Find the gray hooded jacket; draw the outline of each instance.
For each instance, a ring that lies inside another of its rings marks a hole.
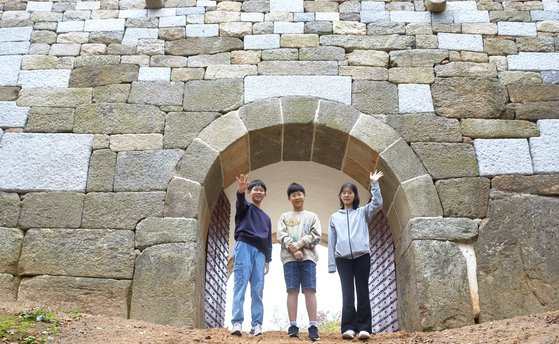
[[[377,213],[382,208],[383,202],[378,181],[371,183],[371,202],[363,206],[356,209],[340,209],[330,216],[329,223],[328,252],[328,270],[331,274],[336,271],[336,265],[335,258],[345,258],[352,259],[371,252],[370,251],[368,224],[373,215]]]

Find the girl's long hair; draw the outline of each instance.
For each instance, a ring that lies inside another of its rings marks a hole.
[[[344,204],[341,198],[341,195],[344,189],[348,188],[349,189],[354,192],[355,197],[352,206],[353,209],[357,209],[359,207],[360,201],[358,193],[358,190],[355,184],[348,182],[342,185],[339,192],[338,197],[340,201],[340,209],[344,209]]]

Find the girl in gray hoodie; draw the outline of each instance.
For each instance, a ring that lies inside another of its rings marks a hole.
[[[359,197],[357,187],[351,183],[346,183],[342,185],[338,196],[340,200],[340,209],[330,216],[329,222],[328,253],[328,268],[330,273],[334,273],[337,269],[340,278],[343,298],[341,328],[342,338],[353,339],[357,335],[358,339],[370,339],[371,327],[371,312],[368,285],[368,280],[370,269],[370,253],[368,223],[374,214],[381,210],[383,202],[378,181],[384,174],[380,171],[370,172],[371,192],[371,201],[363,207],[359,207]],[[355,297],[354,289],[357,295],[357,310],[354,305]]]

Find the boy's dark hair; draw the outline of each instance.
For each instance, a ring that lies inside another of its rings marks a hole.
[[[264,182],[260,179],[256,179],[252,181],[251,181],[248,186],[247,189],[249,192],[256,186],[259,186],[263,188],[265,192],[267,192],[267,188]]]
[[[301,192],[304,194],[305,194],[305,190],[303,186],[301,184],[294,182],[290,184],[287,189],[287,192],[288,198],[292,193],[297,192]]]
[[[340,200],[340,208],[342,209],[344,208],[344,204],[340,197],[342,193],[345,188],[350,188],[348,189],[352,190],[355,195],[354,202],[353,200],[352,207],[353,209],[357,209],[359,206],[360,201],[358,193],[358,190],[355,184],[348,182],[342,185],[339,192],[338,197]]]

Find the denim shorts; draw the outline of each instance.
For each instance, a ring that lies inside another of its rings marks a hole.
[[[284,276],[287,292],[291,289],[295,289],[298,291],[303,291],[307,289],[311,289],[316,291],[316,264],[311,260],[306,260],[302,261],[291,261],[284,264]]]

